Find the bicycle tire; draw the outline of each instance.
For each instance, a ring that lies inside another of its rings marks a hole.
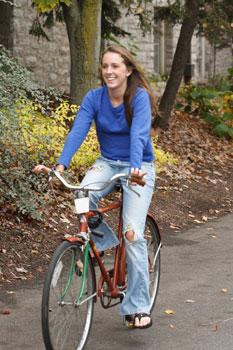
[[[95,274],[91,259],[88,254],[87,272],[84,289],[85,302],[78,306],[75,303],[81,287],[82,273],[84,254],[79,244],[65,241],[55,250],[47,272],[43,290],[41,315],[42,317],[42,330],[43,338],[46,350],[82,350],[86,344],[92,323],[94,304],[94,296],[96,291]],[[87,300],[87,298],[94,295]]]
[[[149,268],[149,288],[151,301],[150,308],[150,312],[152,312],[154,308],[159,288],[160,276],[160,267],[161,263],[160,252],[160,244],[161,240],[158,228],[154,220],[149,216],[147,216],[145,228],[144,237],[147,241],[148,256]],[[154,260],[155,258],[156,257],[155,263]],[[154,265],[152,267],[153,263],[154,261]],[[159,247],[159,252],[158,250]]]

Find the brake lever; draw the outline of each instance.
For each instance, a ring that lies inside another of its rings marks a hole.
[[[51,169],[48,174],[48,182],[51,182],[53,177],[55,177],[54,170],[55,169]]]

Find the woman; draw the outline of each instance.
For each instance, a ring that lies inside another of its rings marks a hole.
[[[121,314],[124,315],[125,325],[137,328],[149,328],[152,324],[150,313],[149,278],[146,240],[143,236],[147,212],[152,198],[155,178],[154,166],[153,162],[154,158],[150,137],[151,119],[151,114],[155,112],[155,105],[153,95],[141,69],[127,49],[120,46],[110,46],[104,51],[101,62],[101,73],[102,87],[89,91],[84,98],[72,128],[67,138],[56,169],[61,172],[68,167],[73,156],[84,140],[93,121],[95,122],[101,155],[85,176],[81,185],[97,182],[105,182],[116,173],[125,172],[144,177],[147,184],[143,187],[137,186],[136,191],[140,193],[140,198],[127,187],[122,179],[123,195],[123,231],[126,243],[128,280],[127,293],[121,305]],[[114,189],[109,188],[103,192],[91,193],[92,210],[96,208],[98,200]],[[115,236],[108,235],[102,240],[102,250],[118,244]],[[37,165],[34,172],[43,172],[43,166]],[[100,250],[101,242],[97,242]],[[140,215],[137,214],[140,207]]]

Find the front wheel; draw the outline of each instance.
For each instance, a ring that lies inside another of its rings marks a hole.
[[[147,241],[148,256],[149,274],[149,289],[151,301],[150,308],[150,312],[152,312],[155,305],[156,298],[158,293],[160,276],[160,256],[161,240],[158,228],[156,224],[153,219],[149,216],[147,216],[145,228],[144,237]]]
[[[42,330],[44,342],[46,350],[82,350],[86,343],[91,326],[93,314],[94,300],[96,294],[94,269],[88,254],[86,258],[87,268],[85,273],[84,262],[84,253],[80,246],[74,243],[64,241],[57,249],[54,254],[47,273],[43,291],[42,302]]]

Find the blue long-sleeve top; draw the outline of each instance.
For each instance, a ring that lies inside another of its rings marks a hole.
[[[131,126],[129,128],[125,115],[124,103],[114,108],[109,98],[107,87],[103,86],[89,91],[84,98],[76,117],[72,129],[68,135],[63,149],[58,162],[68,168],[71,160],[73,156],[84,140],[90,128],[92,122],[94,121],[96,126],[97,136],[100,146],[101,155],[106,158],[113,160],[130,161],[130,167],[140,169],[142,161],[151,162],[154,158],[153,150],[150,137],[151,117],[150,99],[147,91],[142,88],[138,88],[132,100],[131,104],[133,115]]]

